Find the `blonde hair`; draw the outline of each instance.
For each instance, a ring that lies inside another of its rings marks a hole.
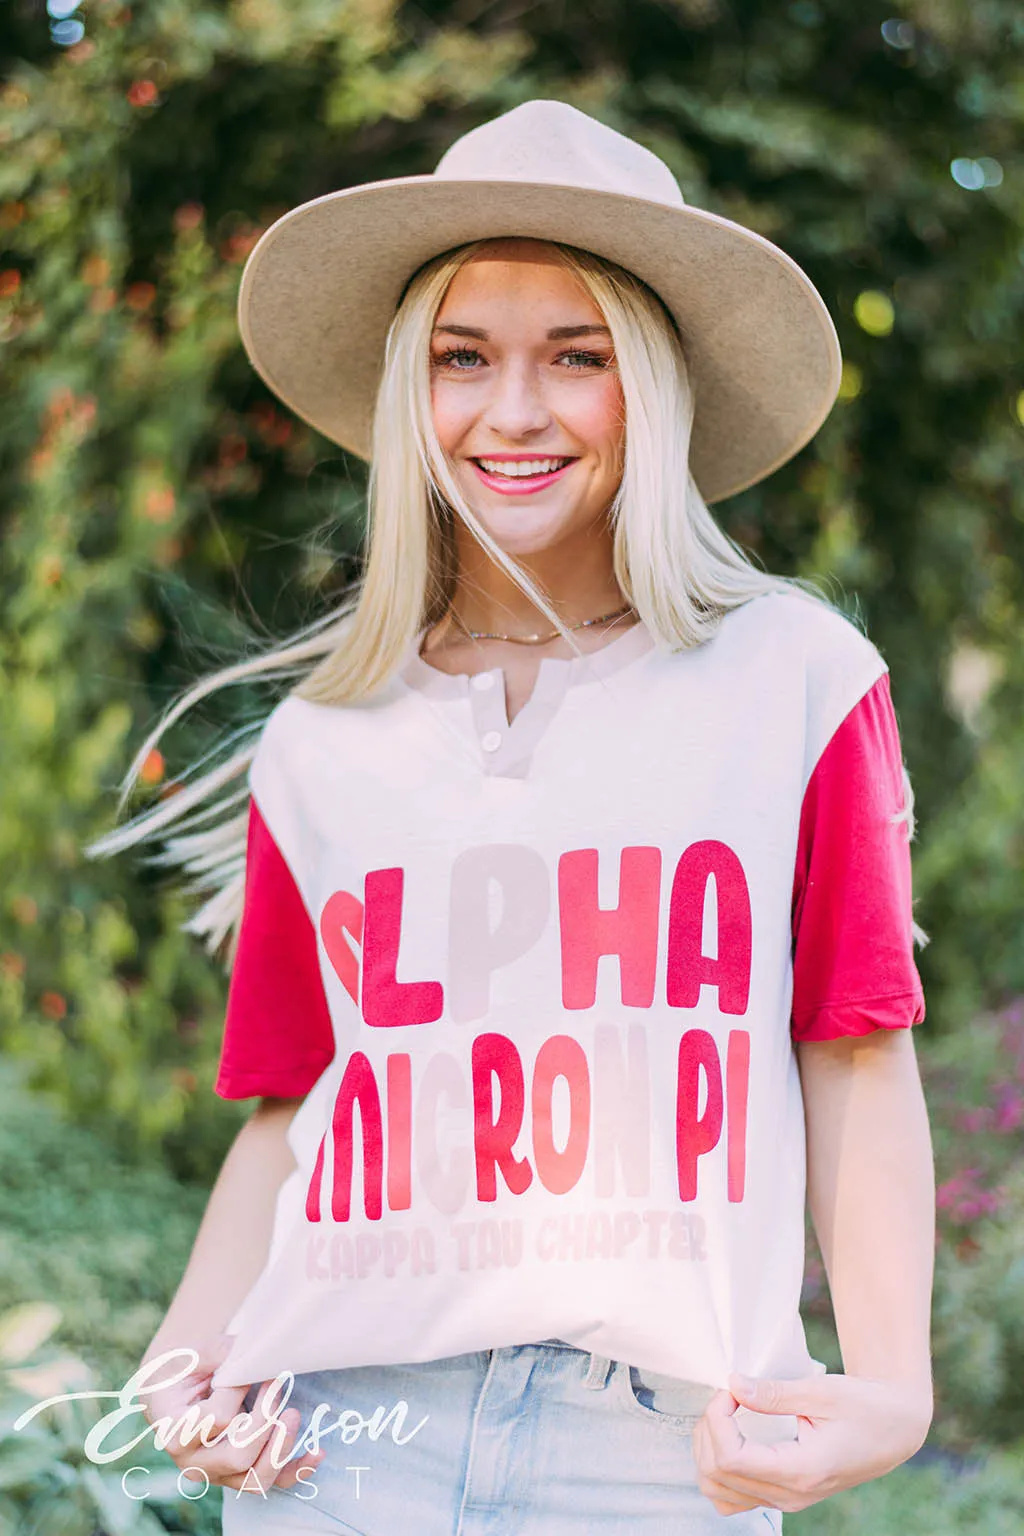
[[[357,705],[390,679],[420,631],[437,623],[450,606],[457,583],[455,515],[580,656],[578,647],[545,594],[495,542],[462,496],[434,430],[431,408],[429,342],[437,311],[456,272],[490,240],[466,245],[428,261],[410,280],[389,330],[374,417],[364,570],[334,610],[276,646],[209,675],[179,697],[141,745],[122,782],[117,809],[119,815],[149,754],[166,730],[194,705],[222,687],[259,678],[299,678],[288,692],[321,705]],[[615,580],[657,643],[672,651],[708,640],[728,611],[770,591],[796,591],[821,600],[810,586],[760,570],[717,525],[688,469],[694,401],[682,342],[672,318],[654,291],[614,263],[574,247],[551,243],[549,249],[597,304],[610,330],[626,409],[622,476],[610,509]],[[249,793],[246,778],[263,722],[258,721],[226,759],[86,848],[87,857],[107,857],[140,842],[162,839],[165,847],[148,862],[181,869],[186,891],[212,893],[184,926],[214,954],[228,939],[227,967],[233,962],[242,914]]]

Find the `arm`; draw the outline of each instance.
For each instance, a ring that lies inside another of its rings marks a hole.
[[[296,1163],[285,1139],[289,1125],[303,1099],[262,1099],[233,1141],[211,1193],[183,1276],[168,1310],[144,1356],[144,1362],[172,1347],[187,1346],[197,1349],[222,1332],[263,1268],[268,1253],[277,1193]]]
[[[150,1424],[173,1427],[162,1445],[188,1478],[196,1471],[214,1484],[249,1492],[295,1485],[319,1465],[323,1452],[307,1452],[289,1463],[302,1417],[292,1408],[265,1419],[255,1438],[243,1436],[241,1445],[223,1438],[241,1410],[247,1387],[211,1388],[211,1377],[228,1341],[224,1329],[264,1266],[268,1254],[277,1192],[296,1163],[284,1138],[302,1098],[262,1099],[231,1145],[208,1201],[186,1269],[167,1313],[145,1353],[142,1364],[174,1348],[193,1349],[199,1357],[192,1371],[179,1382],[143,1392],[144,1414]],[[214,1440],[185,1438],[180,1427],[191,1409],[209,1424]],[[260,1399],[252,1410],[258,1422],[263,1410]]]
[[[808,1164],[808,1203],[828,1276],[845,1373],[905,1388],[910,1403],[919,1405],[922,1442],[932,1415],[930,1310],[934,1257],[935,1189],[930,1130],[911,1031],[878,1030],[864,1036],[798,1044],[796,1048],[805,1105]]]
[[[933,1410],[929,1336],[934,1244],[934,1184],[930,1132],[910,1029],[879,1029],[865,1035],[802,1043],[796,1046],[805,1107],[808,1159],[808,1200],[829,1278],[845,1373],[791,1381],[730,1379],[730,1392],[718,1392],[694,1432],[700,1487],[722,1515],[765,1505],[794,1513],[838,1492],[887,1473],[912,1456],[925,1441]],[[743,1439],[732,1418],[738,1403],[758,1412],[797,1416],[797,1440],[763,1446]]]

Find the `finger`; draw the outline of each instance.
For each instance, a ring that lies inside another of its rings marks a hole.
[[[738,1493],[716,1478],[701,1476],[698,1480],[699,1491],[714,1503],[719,1513],[725,1514],[736,1513],[756,1508],[765,1501]]]
[[[238,1415],[236,1403],[234,1412],[225,1414],[227,1404],[201,1400],[197,1403],[168,1405],[169,1411],[161,1416],[174,1431],[165,1439],[158,1430],[158,1448],[165,1449],[172,1457],[200,1450],[218,1450],[224,1445],[227,1428]],[[187,1415],[188,1423],[183,1423]]]
[[[836,1408],[836,1377],[825,1374],[792,1380],[765,1378],[753,1379],[734,1373],[729,1376],[729,1392],[745,1407],[757,1412],[779,1414],[790,1414],[808,1418],[827,1416]]]
[[[700,1490],[708,1497],[713,1506],[719,1514],[728,1516],[750,1511],[761,1506],[751,1501],[734,1502],[732,1498],[710,1492],[705,1489]]]
[[[226,1486],[245,1492],[261,1493],[274,1484],[282,1468],[275,1467],[273,1460],[276,1446],[283,1446],[276,1456],[279,1461],[290,1452],[298,1429],[299,1415],[290,1411],[282,1415],[280,1424],[273,1427],[259,1453],[242,1473],[226,1480]]]
[[[245,1443],[236,1444],[227,1436],[215,1445],[207,1447],[198,1441],[191,1445],[180,1443],[178,1449],[172,1452],[172,1457],[179,1466],[192,1465],[202,1468],[213,1482],[221,1483],[226,1479],[244,1473],[263,1450],[275,1427],[271,1422],[256,1433],[249,1427],[236,1437]]]
[[[290,1462],[282,1471],[282,1475],[278,1479],[278,1486],[284,1488],[292,1487],[299,1483],[299,1471],[306,1468],[314,1472],[320,1467],[326,1456],[326,1451],[322,1449],[317,1452],[307,1452],[300,1458],[294,1462]],[[308,1486],[309,1479],[303,1479],[303,1485]]]
[[[714,1433],[714,1421],[708,1423],[703,1416],[694,1428],[692,1446],[695,1462],[704,1484],[718,1484],[729,1497],[754,1501],[754,1507],[765,1505],[785,1507],[781,1501],[799,1497],[815,1479],[819,1457],[805,1434],[803,1442],[789,1441],[764,1444],[741,1436],[739,1446],[723,1448]]]
[[[291,1487],[298,1479],[298,1473],[303,1468],[314,1470],[321,1465],[327,1454],[317,1438],[317,1449],[311,1449],[307,1444],[300,1456],[293,1456],[293,1451],[305,1441],[301,1434],[302,1418],[298,1410],[288,1410],[280,1416],[290,1425],[294,1419],[295,1430],[288,1437],[283,1449],[272,1450],[272,1457],[279,1464],[275,1469],[277,1487]]]
[[[709,1449],[716,1462],[721,1463],[738,1455],[746,1442],[734,1416],[738,1405],[735,1398],[729,1393],[724,1391],[715,1394],[705,1409],[701,1422],[705,1427]]]
[[[205,1400],[204,1411],[212,1417],[217,1431],[224,1429],[243,1409],[244,1400],[249,1388],[245,1386],[237,1387],[225,1387],[214,1388]]]
[[[822,1481],[805,1466],[800,1472],[784,1478],[752,1478],[730,1468],[723,1469],[713,1466],[700,1475],[701,1492],[708,1492],[713,1489],[724,1498],[749,1501],[751,1508],[764,1506],[794,1512],[823,1496],[825,1490]]]
[[[259,1455],[245,1472],[231,1479],[227,1485],[246,1492],[260,1493],[277,1483],[286,1488],[294,1483],[300,1463],[310,1461],[310,1452],[294,1462],[286,1460],[295,1446],[301,1425],[301,1416],[297,1410],[288,1410],[281,1417],[281,1421]],[[313,1465],[318,1465],[324,1453],[319,1452]]]
[[[753,1508],[764,1506],[783,1508],[794,1499],[801,1496],[792,1488],[722,1475],[711,1475],[701,1478],[701,1491],[711,1496],[743,1503],[744,1507]]]
[[[324,1448],[314,1452],[307,1449],[301,1456],[292,1460],[288,1459],[299,1441],[302,1422],[301,1414],[296,1410],[289,1410],[285,1416],[287,1419],[294,1418],[294,1425],[284,1444],[284,1449],[276,1452],[272,1444],[268,1453],[270,1461],[270,1470],[278,1487],[290,1487],[296,1482],[300,1467],[307,1466],[314,1469],[321,1464],[326,1454]],[[272,1464],[275,1460],[280,1464],[276,1467]]]

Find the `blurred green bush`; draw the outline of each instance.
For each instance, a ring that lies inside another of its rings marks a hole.
[[[812,274],[837,320],[846,359],[840,400],[821,433],[789,466],[718,510],[728,529],[774,568],[830,576],[843,602],[860,608],[893,669],[894,692],[919,801],[918,918],[933,938],[922,958],[933,1032],[965,1031],[975,1011],[1024,992],[1024,946],[1019,945],[1024,667],[1024,380],[1021,363],[1020,9],[1006,0],[912,0],[895,20],[883,6],[831,0],[721,7],[717,0],[599,0],[584,9],[510,0],[469,10],[441,3],[158,0],[136,8],[95,0],[54,42],[38,9],[10,10],[0,111],[0,335],[6,354],[0,441],[2,800],[0,804],[0,1040],[31,1065],[34,1083],[82,1118],[105,1121],[119,1145],[165,1157],[181,1176],[209,1181],[242,1110],[211,1097],[226,977],[179,928],[195,901],[137,855],[91,866],[80,847],[112,824],[116,784],[154,717],[189,680],[312,619],[350,575],[361,544],[363,468],[283,411],[246,363],[233,316],[240,267],[262,229],[289,206],[338,186],[429,169],[457,133],[530,95],[560,96],[637,136],[667,159],[689,198],[773,237]],[[148,760],[132,809],[175,789],[188,764],[270,708],[271,694],[245,688],[193,712]]]

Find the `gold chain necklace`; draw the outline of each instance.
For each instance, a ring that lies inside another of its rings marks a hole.
[[[536,644],[543,643],[559,635],[560,631],[554,629],[547,635],[516,636],[473,631],[469,630],[457,613],[451,610],[453,618],[466,635],[474,639],[491,639],[524,644]],[[623,608],[566,627],[571,631],[591,626],[611,619],[620,617],[632,611],[632,605],[627,603]]]

